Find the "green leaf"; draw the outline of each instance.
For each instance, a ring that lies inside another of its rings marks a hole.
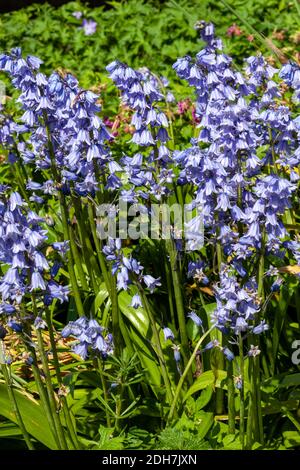
[[[227,375],[226,371],[220,370],[216,371],[217,373],[217,378],[214,372],[212,370],[202,373],[196,380],[189,389],[185,395],[183,401],[187,400],[191,395],[210,386],[220,388],[226,388],[225,384],[221,383],[226,379]]]
[[[19,427],[14,423],[9,421],[1,423],[0,424],[0,438],[7,438],[17,436],[22,436],[22,434]]]
[[[292,386],[299,386],[300,384],[300,373],[296,373],[294,374],[281,374],[273,377],[262,382],[261,387],[263,391],[267,393],[271,393],[277,389],[278,388],[284,388]]]
[[[200,395],[196,401],[196,409],[200,410],[201,409],[205,407],[210,401],[213,393],[213,387],[214,386],[210,385],[202,391]]]
[[[300,433],[296,431],[284,431],[283,433],[284,443],[285,447],[289,448],[293,448],[299,446],[300,446]]]
[[[197,437],[201,439],[204,439],[214,422],[214,415],[215,414],[202,411],[198,412],[196,417],[197,431]]]
[[[97,444],[97,448],[101,450],[119,450],[123,449],[123,445],[124,437],[120,436],[116,437],[113,437],[113,429],[105,428],[104,426],[100,426],[99,431],[100,436],[100,440]]]
[[[162,382],[161,372],[156,355],[152,346],[155,342],[149,322],[148,316],[143,308],[134,309],[129,307],[132,298],[128,292],[122,291],[118,297],[120,310],[126,318],[126,327],[128,327],[130,332],[130,338],[140,358],[142,365],[149,376],[152,384],[156,390],[156,394],[159,390]],[[160,330],[160,336],[162,347],[165,354],[166,364],[170,364],[167,348],[162,329]],[[160,329],[159,324],[156,328]]]
[[[239,437],[240,436],[230,435],[226,435],[223,440],[224,449],[233,450],[241,450],[241,443]]]
[[[36,439],[41,442],[47,447],[53,450],[58,450],[57,446],[54,440],[49,426],[45,418],[45,414],[40,404],[30,395],[24,392],[14,390],[15,397],[25,426],[28,432]],[[11,408],[11,406],[6,387],[4,384],[0,384],[0,414],[11,421],[17,423],[15,415]]]
[[[275,369],[275,365],[280,339],[283,331],[286,318],[286,314],[291,298],[293,294],[294,290],[291,286],[283,288],[281,291],[279,299],[276,303],[276,312],[272,338],[272,357],[273,361],[272,368],[273,374]]]
[[[299,400],[293,400],[291,399],[286,401],[273,399],[269,399],[271,400],[266,403],[265,403],[262,409],[264,415],[265,414],[271,414],[282,413],[283,409],[283,407],[287,409],[288,410],[297,410],[299,406]]]

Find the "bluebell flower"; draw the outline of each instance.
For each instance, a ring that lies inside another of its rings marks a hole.
[[[1,303],[0,306],[0,314],[4,314],[3,313],[7,315],[11,315],[11,314],[15,313],[16,309],[14,306],[8,303]]]
[[[121,267],[120,271],[117,274],[117,286],[118,290],[123,290],[121,289],[127,290],[129,286],[130,282],[128,271],[126,268],[127,267]]]
[[[269,329],[269,325],[267,324],[265,320],[262,320],[259,324],[252,329],[252,332],[257,335],[262,333],[268,330]]]
[[[95,33],[97,29],[97,25],[96,21],[83,19],[85,20],[82,21],[82,26],[84,33],[86,36],[90,36]]]
[[[5,338],[7,334],[7,330],[1,325],[0,326],[0,340],[4,340],[4,338]]]
[[[239,390],[241,390],[243,386],[243,381],[241,375],[237,376],[235,376],[234,379],[234,383],[235,387]]]
[[[152,294],[154,290],[154,289],[159,286],[161,286],[161,284],[159,280],[161,278],[155,279],[153,276],[149,275],[144,275],[143,278],[143,280],[146,285],[149,289]]]
[[[197,327],[201,328],[203,323],[200,317],[193,311],[192,311],[188,313],[187,317],[191,319],[195,324]]]
[[[73,347],[73,352],[81,357],[82,360],[86,360],[88,357],[88,350],[89,344],[85,342],[80,342]]]
[[[48,283],[47,289],[48,287],[48,291],[47,295],[52,299],[50,300],[56,299],[60,300],[61,303],[68,301],[69,297],[70,290],[68,286],[64,286],[59,284],[52,280]]]
[[[7,325],[10,328],[17,333],[21,333],[23,330],[23,326],[20,322],[10,319],[12,320],[8,320]]]
[[[221,349],[227,360],[231,361],[234,360],[234,356],[233,352],[228,349],[230,348],[224,347]]]
[[[280,78],[282,78],[289,86],[293,88],[295,92],[293,97],[295,102],[298,103],[300,102],[300,69],[299,65],[294,62],[287,62],[289,63],[283,65],[279,73]]]
[[[46,285],[42,276],[39,271],[34,271],[32,274],[31,279],[31,283],[30,290],[32,291],[37,289],[46,290]]]
[[[44,320],[40,317],[39,316],[35,318],[34,325],[35,329],[45,329],[47,328],[47,324],[46,324],[45,320]]]
[[[181,360],[180,347],[179,345],[173,345],[172,348],[174,352],[174,357],[175,361],[177,364],[180,363]]]
[[[168,327],[164,327],[163,330],[164,337],[166,341],[169,339],[173,341],[175,339],[174,334],[170,328]]]
[[[261,351],[260,352],[259,346],[255,345],[257,346],[251,344],[250,347],[250,348],[248,352],[248,356],[253,357],[255,357],[259,355]]]
[[[63,184],[60,189],[66,192],[70,191],[68,176],[73,175],[74,191],[83,194],[93,193],[99,189],[93,174],[97,166],[100,171],[107,170],[106,165],[109,152],[105,142],[111,139],[97,113],[101,109],[97,103],[98,96],[90,91],[80,89],[77,80],[68,73],[64,77],[55,71],[49,78],[37,71],[40,64],[40,60],[31,56],[24,60],[19,49],[8,54],[0,56],[0,67],[11,75],[14,86],[19,89],[21,93],[19,99],[23,109],[23,119],[27,126],[21,132],[31,133],[26,139],[18,144],[19,155],[25,162],[35,165],[37,169],[49,169],[51,165],[48,142],[48,130],[50,133],[55,155],[55,163],[59,176],[64,172]],[[43,188],[36,188],[49,194],[55,194],[58,189],[55,184],[43,183]],[[95,23],[87,21],[85,25],[89,34],[95,27]],[[11,142],[6,142],[11,146]]]
[[[118,61],[114,61],[106,67],[112,79],[120,90],[124,104],[130,107],[134,111],[131,121],[131,125],[136,129],[131,140],[135,144],[145,148],[157,145],[159,149],[159,154],[154,157],[164,162],[170,160],[170,155],[167,148],[164,144],[170,139],[166,129],[169,124],[167,117],[159,107],[159,103],[165,98],[162,92],[162,88],[167,87],[168,81],[163,79],[157,79],[146,67],[138,70],[133,70],[125,64]],[[131,181],[137,185],[142,185],[137,182]]]

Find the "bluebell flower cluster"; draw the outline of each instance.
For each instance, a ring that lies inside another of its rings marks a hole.
[[[143,146],[150,146],[157,142],[164,144],[169,138],[166,128],[169,124],[166,115],[154,104],[164,99],[163,95],[159,89],[158,80],[146,69],[134,70],[125,64],[118,61],[114,61],[105,68],[109,73],[111,78],[122,93],[122,98],[128,107],[134,110],[131,123],[135,130],[132,140],[133,143]],[[166,156],[162,154],[158,157]]]
[[[240,333],[245,334],[251,332],[255,334],[260,334],[268,329],[268,325],[263,321],[258,320],[258,315],[261,309],[261,300],[257,294],[257,286],[255,280],[251,280],[243,285],[238,281],[237,277],[228,266],[223,265],[220,274],[220,283],[214,287],[217,306],[212,315],[212,320],[220,331],[227,335],[237,335]]]
[[[41,185],[31,182],[31,189],[53,195],[58,190],[70,191],[71,185],[79,195],[93,194],[99,189],[99,177],[105,172],[109,175],[107,185],[111,188],[114,175],[109,173],[108,163],[111,159],[107,143],[111,138],[98,114],[100,110],[98,103],[98,96],[90,91],[81,89],[76,78],[69,74],[52,73],[50,77],[46,77],[43,73],[39,72],[41,61],[35,57],[29,56],[23,59],[20,48],[14,48],[10,54],[0,54],[0,70],[7,72],[11,77],[12,83],[21,93],[18,99],[23,111],[21,119],[23,123],[23,129],[13,128],[14,132],[30,133],[30,138],[20,139],[16,150],[16,157],[20,155],[24,163],[34,165],[35,169],[44,170],[52,168],[53,174],[57,173],[55,181],[46,181]]]
[[[296,103],[300,103],[300,69],[299,65],[294,62],[290,62],[286,64],[282,67],[282,68],[279,75],[287,84],[288,85],[293,88],[295,92],[294,95],[294,99]]]
[[[144,149],[149,149],[150,153],[145,157],[140,152],[131,157],[124,156],[121,160],[126,178],[133,188],[121,191],[121,196],[131,202],[136,198],[135,193],[143,199],[147,199],[152,194],[159,201],[170,192],[170,186],[175,175],[170,165],[172,161],[172,156],[167,144],[170,137],[167,129],[169,125],[168,118],[160,106],[161,102],[172,102],[174,98],[171,92],[166,90],[168,83],[166,79],[157,77],[146,68],[135,70],[125,64],[115,60],[107,68],[111,78],[121,92],[121,98],[124,104],[132,110],[131,124],[134,129],[132,141]],[[146,192],[141,189],[135,191],[136,187],[144,187],[148,188]]]
[[[62,337],[67,338],[72,337],[77,339],[72,349],[74,353],[80,356],[85,361],[88,357],[99,356],[105,359],[109,355],[113,354],[114,347],[112,334],[107,332],[107,330],[99,324],[97,320],[84,317],[80,317],[78,320],[69,322],[64,328],[61,333]]]
[[[127,290],[132,283],[132,279],[140,283],[143,283],[145,287],[149,289],[150,293],[154,292],[155,288],[161,286],[160,279],[143,273],[144,267],[136,259],[131,256],[129,258],[124,256],[122,252],[122,244],[121,239],[116,239],[108,238],[107,244],[103,248],[103,252],[107,260],[112,263],[112,274],[117,276],[117,286],[118,290]],[[132,305],[135,309],[141,306],[141,299],[137,294],[132,301]]]
[[[204,261],[198,260],[200,261],[190,261],[188,264],[187,277],[190,278],[192,277],[197,283],[201,283],[205,285],[209,284],[209,280],[208,278],[204,271],[204,270],[206,266]]]
[[[0,279],[0,316],[8,321],[8,326],[17,331],[21,330],[21,314],[20,305],[27,297],[32,295],[42,300],[45,305],[50,305],[55,298],[63,302],[68,300],[69,288],[59,284],[55,280],[59,267],[56,262],[49,262],[44,253],[47,246],[47,232],[43,227],[44,220],[28,208],[18,192],[11,191],[2,185],[0,189],[0,265],[6,269]]]
[[[201,213],[186,223],[185,231],[196,235],[184,245],[173,235],[177,251],[199,249],[202,215],[207,237],[207,255],[212,252],[213,269],[199,257],[188,262],[187,277],[205,286],[209,286],[209,277],[216,265],[226,260],[219,273],[220,278],[214,289],[217,305],[211,319],[222,333],[230,336],[259,334],[267,330],[267,324],[259,319],[262,306],[256,282],[248,268],[257,262],[260,251],[281,261],[291,254],[300,265],[300,239],[291,237],[284,225],[284,217],[291,208],[299,179],[300,149],[300,119],[294,116],[285,99],[285,84],[293,89],[295,104],[300,101],[300,67],[290,61],[278,71],[260,55],[247,58],[243,71],[236,70],[230,57],[224,53],[222,41],[215,37],[214,25],[200,21],[196,26],[206,46],[194,57],[186,56],[177,60],[173,67],[179,76],[196,90],[196,114],[198,133],[192,138],[187,148],[173,150],[169,142],[172,131],[165,109],[174,98],[165,79],[154,75],[146,68],[136,70],[117,60],[107,66],[107,72],[121,93],[121,100],[131,116],[132,137],[129,148],[134,149],[131,155],[114,150],[112,138],[99,115],[101,111],[99,96],[89,90],[83,90],[73,75],[59,71],[47,76],[40,72],[41,60],[32,56],[23,57],[19,48],[0,56],[0,70],[9,74],[13,85],[20,93],[17,101],[22,114],[20,118],[8,116],[0,104],[0,145],[6,150],[10,164],[20,161],[33,169],[26,184],[30,202],[38,204],[63,192],[66,196],[73,195],[96,199],[98,191],[111,190],[127,203],[136,204],[143,201],[145,214],[151,216],[150,201],[166,201],[169,196],[175,195],[174,186],[181,185],[193,199],[189,211],[201,207]],[[5,336],[5,326],[21,333],[23,326],[22,302],[33,296],[48,306],[56,299],[62,302],[68,300],[69,289],[55,280],[69,246],[68,240],[53,243],[56,261],[52,263],[45,255],[48,242],[43,219],[33,212],[17,192],[0,186],[0,262],[4,269],[0,281],[0,308],[1,324],[0,335]],[[128,290],[133,283],[152,292],[161,285],[160,279],[144,272],[144,268],[129,250],[123,250],[121,240],[109,238],[102,249],[117,284],[117,290]],[[82,317],[63,328],[62,336],[76,338],[75,352],[85,359],[95,354],[105,357],[113,352],[112,336],[95,320]],[[170,328],[166,327],[163,331],[165,339],[172,341],[175,360],[180,374],[180,349]],[[284,280],[275,266],[265,274],[275,278],[270,292],[279,291]],[[230,349],[212,340],[205,348],[218,347],[229,361],[234,358]],[[187,316],[202,330],[202,319],[192,310]],[[135,309],[142,307],[141,297],[137,292],[132,298],[130,306]],[[40,313],[32,322],[36,329],[44,329],[46,325]],[[92,34],[97,26],[84,20],[85,34]],[[253,344],[248,354],[255,357],[259,351]],[[75,12],[79,20],[81,12]]]
[[[210,243],[221,245],[226,256],[230,256],[231,264],[242,277],[248,273],[244,261],[250,257],[265,244],[267,251],[283,257],[287,246],[286,239],[288,235],[282,220],[284,212],[291,207],[292,196],[296,189],[295,183],[299,178],[297,167],[299,163],[299,122],[291,116],[291,112],[287,106],[280,104],[282,92],[278,83],[272,80],[277,72],[261,55],[247,59],[244,75],[233,68],[229,57],[222,52],[222,42],[215,38],[213,25],[202,22],[198,24],[202,40],[206,41],[206,46],[194,59],[188,56],[177,60],[174,67],[179,76],[196,89],[197,112],[200,119],[199,136],[191,140],[191,146],[181,151],[174,151],[174,159],[182,169],[177,183],[184,185],[192,182],[195,191],[195,202],[202,207],[205,229],[210,235]],[[271,165],[275,168],[274,174],[269,170],[269,175],[263,175],[264,168]],[[284,174],[278,175],[276,168],[284,168]]]

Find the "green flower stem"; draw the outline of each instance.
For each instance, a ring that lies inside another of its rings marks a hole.
[[[44,384],[42,381],[39,368],[36,364],[38,363],[36,354],[34,349],[29,348],[29,352],[30,351],[34,359],[34,364],[31,366],[35,382],[37,386],[39,394],[46,416],[47,421],[51,430],[53,437],[59,449],[61,449],[61,446],[56,429],[53,416],[51,410],[49,400],[47,394],[45,390]],[[26,344],[25,342],[25,346],[27,346]]]
[[[216,414],[223,414],[224,410],[224,392],[223,390],[218,388],[216,391],[216,400],[215,402]],[[216,246],[217,264],[218,268],[218,272],[220,273],[223,260],[223,256],[221,243],[217,240]],[[222,371],[224,368],[224,363],[225,363],[223,354],[221,354],[218,359],[219,367]],[[223,347],[225,341],[223,335],[222,337],[222,341]],[[219,235],[219,231],[218,229],[218,233]]]
[[[64,237],[65,240],[70,240],[71,249],[67,255],[67,262],[70,279],[74,297],[76,306],[79,316],[84,316],[85,312],[83,306],[74,269],[72,252],[74,252],[74,246],[72,251],[72,245],[74,244],[74,240],[71,234],[71,230],[69,233],[69,226],[68,213],[66,204],[64,196],[60,191],[59,196],[61,209]]]
[[[282,412],[286,415],[296,428],[299,433],[300,433],[300,423],[298,421],[294,416],[286,407],[282,407]]]
[[[263,417],[261,403],[261,391],[260,370],[260,366],[259,357],[256,357],[254,363],[254,379],[256,394],[256,406],[258,421],[259,434],[258,435],[258,440],[263,446],[264,442],[263,419]]]
[[[41,378],[40,371],[37,365],[38,363],[36,353],[34,348],[28,348],[33,357],[34,362],[31,366],[34,378],[39,394],[42,404],[43,408],[45,412],[47,421],[51,430],[53,437],[56,443],[59,450],[62,449],[55,425],[54,420],[49,401],[48,396],[46,392],[44,384]],[[26,342],[24,341],[25,346],[27,346]]]
[[[66,202],[64,195],[62,191],[58,190],[59,199],[61,211],[63,229],[64,241],[70,241],[70,250],[67,255],[67,262],[69,275],[74,297],[75,302],[77,310],[79,316],[84,316],[84,310],[80,295],[76,277],[74,269],[74,262],[72,253],[74,253],[74,241],[71,230],[69,230],[69,223],[68,212]],[[46,111],[43,114],[47,134],[48,142],[48,148],[50,156],[51,162],[51,167],[54,178],[58,186],[60,185],[61,181],[61,177],[57,169],[55,162],[55,154],[53,145],[52,141],[51,132],[49,126]]]
[[[120,433],[121,429],[120,428],[120,419],[122,411],[122,403],[123,397],[124,387],[121,383],[120,386],[120,391],[116,400],[115,420],[114,427],[116,432],[119,433]]]
[[[223,414],[224,410],[224,391],[221,389],[217,388],[215,394],[216,392],[216,399],[215,404],[216,414],[218,415]],[[222,360],[223,358],[219,361],[219,366],[223,371],[224,367],[224,360]]]
[[[56,428],[49,401],[48,396],[43,383],[40,375],[40,371],[38,367],[34,365],[32,365],[32,369],[35,381],[36,382],[39,393],[40,398],[45,412],[47,421],[51,430],[53,437],[56,442],[58,449],[62,449],[61,445]],[[36,364],[37,362],[37,357],[36,359]]]
[[[56,375],[57,381],[60,388],[63,384],[59,362],[54,334],[53,327],[50,310],[46,306],[46,320],[48,328],[53,359]],[[63,407],[63,411],[69,434],[70,441],[75,449],[80,449],[80,444],[77,437],[76,431],[74,428],[73,422],[67,401],[67,398],[64,396],[62,396]]]
[[[253,367],[253,399],[255,406],[254,410],[256,411],[256,418],[252,424],[256,427],[258,423],[258,432],[255,428],[254,430],[255,437],[262,445],[264,441],[263,424],[263,420],[261,404],[261,394],[260,389],[261,385],[260,374],[260,357],[254,358]],[[263,285],[265,266],[265,237],[266,239],[265,227],[262,227],[262,234],[261,251],[259,260],[258,275],[257,281],[258,285],[258,295],[261,299],[262,303],[265,299],[264,290],[264,285]],[[254,345],[259,346],[259,338],[256,336],[254,339]],[[258,317],[258,322],[260,319],[260,314]]]
[[[175,146],[174,132],[172,120],[172,112],[171,108],[170,103],[167,99],[167,95],[165,87],[160,77],[152,72],[152,75],[156,78],[160,85],[160,90],[162,93],[164,97],[165,103],[166,109],[167,107],[168,126],[170,137],[170,139],[168,143],[171,150],[174,150]]]
[[[100,271],[96,260],[94,255],[94,251],[91,244],[89,236],[86,231],[85,222],[82,217],[83,212],[82,207],[80,200],[76,197],[72,195],[72,201],[74,205],[76,217],[78,225],[79,233],[82,245],[83,250],[83,255],[90,277],[93,286],[94,292],[98,292],[98,281],[100,277]]]
[[[14,165],[14,170],[19,188],[20,192],[22,196],[29,206],[31,206],[31,203],[27,194],[26,188],[24,184],[22,174],[21,176],[20,170],[18,164],[18,162],[17,161]]]
[[[102,252],[102,249],[100,241],[97,235],[96,227],[95,223],[94,212],[93,207],[91,202],[89,200],[88,207],[88,215],[90,227],[95,247],[96,247],[96,251],[99,263],[106,287],[110,295],[111,295],[111,289],[109,277],[105,261],[105,258]]]
[[[62,450],[69,449],[66,442],[63,428],[61,424],[57,409],[53,387],[51,377],[48,361],[48,358],[45,350],[44,345],[42,334],[40,329],[36,329],[36,332],[39,350],[41,360],[45,377],[46,388],[48,396],[48,402],[51,414],[53,418],[55,428],[57,433],[59,445]],[[36,301],[32,294],[32,303],[33,311],[36,318],[38,314],[37,308]]]
[[[48,363],[48,359],[45,351],[42,334],[40,329],[36,330],[37,337],[40,356],[45,376],[46,388],[48,396],[51,413],[53,417],[55,426],[60,444],[62,450],[68,450],[67,442],[66,441],[63,427],[62,426],[58,412],[56,403],[55,396],[52,384],[51,375]]]
[[[214,330],[215,326],[214,324],[211,328],[204,333],[197,343],[191,356],[186,367],[185,368],[179,381],[177,386],[171,406],[168,418],[168,423],[171,423],[175,412],[176,406],[178,404],[179,398],[183,385],[183,384],[194,361],[198,351],[201,345],[207,336],[209,336],[212,331]]]
[[[245,436],[245,406],[244,381],[245,377],[244,370],[244,358],[243,345],[243,341],[241,333],[239,333],[239,348],[240,368],[240,372],[242,384],[241,383],[240,396],[240,440],[242,448],[244,451],[244,447],[245,443],[244,444]]]
[[[76,267],[82,288],[85,292],[89,292],[89,286],[86,277],[86,275],[83,269],[82,264],[82,257],[78,249],[75,239],[73,227],[69,224],[68,229],[68,235],[70,242],[70,246],[73,260]]]
[[[250,387],[249,400],[247,420],[246,437],[246,448],[247,450],[251,450],[253,441],[253,428],[255,425],[254,420],[254,416],[256,412],[256,396],[255,383],[253,375],[253,360],[251,360],[250,359],[248,368]]]
[[[100,358],[97,358],[98,370],[100,378],[103,391],[104,398],[106,403],[108,403],[108,397],[107,386],[104,374],[103,373],[103,369]],[[111,421],[108,409],[106,408],[105,407],[106,421],[107,427],[110,428],[111,426]]]
[[[271,375],[270,368],[269,370],[270,365],[267,360],[265,356],[266,355],[263,355],[261,360],[264,377],[267,379],[270,378],[272,374]]]
[[[165,269],[167,284],[168,299],[169,303],[170,314],[172,326],[176,330],[175,314],[173,302],[172,282],[170,270],[170,267],[166,259],[165,260]]]
[[[115,278],[110,272],[110,287],[112,307],[112,331],[114,339],[115,351],[117,358],[120,352],[120,348],[122,347],[122,341],[120,325],[120,316],[118,302],[118,298]]]
[[[184,364],[184,367],[186,367],[188,362],[187,357],[189,349],[187,332],[186,329],[186,321],[185,312],[182,293],[182,284],[180,280],[178,268],[177,258],[177,254],[176,250],[174,246],[173,240],[169,239],[171,240],[166,240],[166,247],[169,254],[170,260],[171,277],[172,277],[174,295],[180,334],[181,344],[181,351]],[[193,382],[192,381],[192,376],[189,371],[188,378],[189,383]]]
[[[181,205],[182,208],[184,208],[184,200],[183,196],[182,187],[173,183],[173,190],[176,197],[177,202]]]
[[[122,346],[121,336],[123,336],[125,343],[129,350],[133,352],[132,345],[122,318],[119,311],[118,300],[115,278],[107,269],[105,258],[102,251],[102,245],[100,240],[97,235],[96,227],[95,223],[94,212],[92,204],[89,201],[88,208],[88,213],[89,221],[94,243],[96,250],[99,263],[106,287],[108,291],[111,300],[112,306],[112,331],[113,333],[116,351]]]
[[[149,318],[155,342],[155,348],[157,356],[160,364],[163,380],[166,390],[166,396],[169,403],[172,403],[173,398],[173,394],[169,377],[167,370],[163,352],[157,327],[154,316],[153,315],[146,295],[141,285],[138,283],[139,290],[145,310]]]
[[[220,242],[217,242],[216,245],[217,262],[217,264],[219,273],[221,271],[222,259],[223,255],[222,257],[222,248]]]
[[[5,355],[3,349],[4,344],[1,340],[0,345],[0,360],[2,373],[6,384],[8,394],[12,409],[16,419],[18,425],[21,431],[24,438],[26,444],[29,450],[35,450],[33,443],[31,442],[31,438],[25,427],[19,408],[17,402],[14,391],[11,378],[9,373],[8,368],[5,362]]]
[[[31,332],[30,328],[25,324],[24,332],[21,336],[25,349],[29,352],[33,360],[31,367],[34,378],[39,394],[40,399],[51,431],[54,439],[59,450],[61,449],[61,446],[56,429],[47,393],[45,389],[44,383],[42,380],[40,371],[38,365],[38,361],[36,351],[36,346],[33,344]],[[36,303],[34,297],[33,298],[32,304],[35,315],[37,316],[37,310]],[[23,315],[27,314],[22,306],[21,306]]]
[[[261,253],[259,260],[258,273],[258,296],[261,297],[262,301],[264,300],[264,288],[263,284],[264,274],[264,263],[265,265],[264,258],[264,242],[262,242],[262,246]]]
[[[226,361],[227,363],[227,378],[228,400],[228,433],[231,434],[235,434],[235,420],[236,416],[235,401],[235,390],[233,376],[233,362],[231,361]]]

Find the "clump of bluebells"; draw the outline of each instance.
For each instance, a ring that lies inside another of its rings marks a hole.
[[[113,339],[111,334],[105,332],[105,328],[101,327],[98,322],[94,319],[89,320],[85,317],[80,317],[78,320],[69,322],[67,326],[65,326],[61,333],[63,338],[74,337],[77,341],[73,348],[73,352],[80,356],[83,360],[87,359],[89,355],[99,355],[104,358],[113,353]]]
[[[50,307],[55,299],[64,302],[68,301],[69,295],[69,288],[57,282],[57,276],[61,265],[59,261],[60,255],[60,247],[55,244],[51,248],[57,252],[57,259],[47,259],[45,252],[50,245],[47,241],[47,232],[43,226],[44,219],[28,208],[28,204],[23,200],[19,193],[1,184],[0,189],[0,230],[1,234],[0,249],[0,261],[7,269],[0,279],[0,293],[1,297],[0,310],[1,318],[5,325],[17,332],[23,331],[23,323],[28,320],[28,316],[21,307],[33,296],[36,301],[41,300],[44,306]],[[31,311],[30,316],[34,319]]]
[[[122,254],[122,244],[121,239],[115,239],[109,238],[107,245],[102,249],[107,261],[112,262],[112,274],[117,276],[117,290],[127,290],[132,282],[132,278],[139,283],[143,283],[150,291],[152,293],[156,287],[160,286],[161,284],[159,280],[148,274],[143,274],[144,267],[133,257],[128,258]],[[135,305],[139,306],[140,303],[138,293],[133,300],[133,305],[136,309]]]
[[[221,352],[228,365],[229,413],[234,422],[234,393],[229,385],[233,383],[240,392],[242,411],[244,405],[245,361],[252,361],[249,370],[259,389],[260,335],[271,330],[266,312],[270,301],[284,286],[289,265],[300,264],[300,241],[287,226],[296,224],[294,209],[298,190],[300,153],[300,121],[296,111],[300,98],[300,67],[290,61],[277,71],[261,54],[247,59],[242,71],[237,70],[210,23],[199,22],[196,26],[205,45],[196,56],[179,58],[173,66],[179,77],[187,82],[195,91],[194,118],[195,132],[188,145],[183,146],[176,132],[176,117],[184,112],[186,100],[177,103],[166,79],[155,75],[145,67],[136,71],[118,59],[107,66],[108,73],[120,93],[120,100],[130,116],[131,139],[109,132],[106,126],[113,127],[109,119],[102,120],[100,97],[91,91],[82,89],[76,78],[67,72],[55,71],[49,77],[41,73],[41,60],[31,56],[24,58],[19,47],[0,55],[0,70],[8,74],[19,93],[16,111],[12,117],[1,106],[0,123],[0,145],[5,150],[12,171],[24,179],[11,186],[0,185],[0,262],[2,269],[0,280],[0,339],[4,341],[9,330],[20,333],[29,346],[32,361],[37,361],[36,351],[43,358],[43,330],[49,328],[54,361],[58,360],[55,342],[64,339],[63,344],[86,361],[97,358],[105,359],[124,348],[138,351],[143,369],[152,354],[161,371],[160,379],[172,414],[182,387],[191,385],[198,372],[200,355]],[[102,203],[112,208],[112,217],[120,217],[113,204],[117,199],[127,204],[138,205],[140,213],[149,216],[153,213],[152,203],[187,205],[190,213],[201,206],[201,215],[193,216],[185,226],[186,241],[176,233],[175,221],[170,218],[170,240],[153,240],[149,244],[146,236],[132,242],[117,236],[100,239],[96,208]],[[59,336],[53,326],[57,301],[66,304],[74,299],[77,318],[66,323]],[[92,34],[97,26],[84,20],[84,34]],[[205,236],[204,249],[198,245],[203,221]],[[101,300],[103,288],[109,299],[105,309]],[[205,304],[214,305],[204,317]],[[32,326],[38,341],[38,347],[30,331]],[[248,416],[250,424],[254,408],[252,404]],[[293,92],[289,103],[289,87]],[[244,425],[241,411],[241,430]]]

